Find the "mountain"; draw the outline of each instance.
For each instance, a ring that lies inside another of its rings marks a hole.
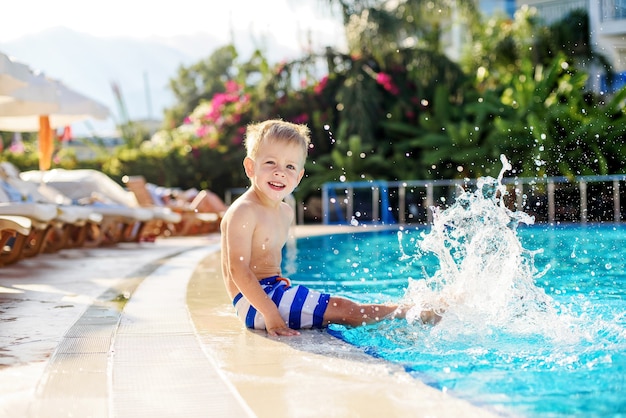
[[[174,105],[174,98],[168,87],[170,79],[176,77],[178,68],[182,65],[187,66],[209,56],[218,48],[226,44],[225,38],[233,39],[241,59],[247,59],[256,48],[262,50],[269,62],[274,63],[299,57],[304,49],[311,48],[321,50],[327,45],[341,45],[341,40],[336,35],[336,31],[322,25],[311,33],[307,32],[290,39],[271,31],[259,33],[254,31],[252,27],[230,31],[229,35],[224,33],[185,35],[141,39],[125,37],[103,38],[79,32],[63,27],[51,28],[7,42],[0,42],[0,51],[60,81],[79,92],[108,106],[112,116],[106,123],[92,120],[72,125],[74,135],[81,136],[92,134],[113,135],[116,123],[125,120],[113,92],[112,82],[119,86],[128,115],[131,120],[152,119],[162,119],[163,110]]]
[[[168,87],[168,81],[175,76],[180,65],[189,65],[210,54],[223,44],[208,35],[201,35],[191,38],[169,39],[100,38],[61,27],[57,27],[0,44],[0,51],[12,56],[51,77],[59,80],[79,92],[108,106],[112,116],[111,120],[103,123],[92,121],[92,125],[96,131],[108,130],[112,133],[116,122],[124,119],[113,93],[112,85],[114,81],[119,87],[130,119],[162,119],[163,109],[172,105],[174,99]],[[77,134],[83,129],[89,133],[89,125],[80,123],[72,127]],[[96,132],[101,135],[106,133]]]

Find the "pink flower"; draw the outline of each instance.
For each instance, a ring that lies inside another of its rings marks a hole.
[[[23,154],[25,151],[25,147],[23,143],[21,142],[15,142],[17,143],[12,143],[8,149],[8,151],[17,154]]]
[[[319,82],[319,83],[314,86],[314,93],[318,95],[322,93],[322,92],[325,88],[328,82],[328,76],[324,76]]]
[[[230,95],[226,93],[216,93],[213,97],[211,101],[212,103],[212,108],[217,108],[221,107],[225,104],[229,103],[231,101],[230,99]]]
[[[308,114],[304,113],[301,114],[296,116],[292,118],[292,122],[295,123],[300,124],[308,122],[309,118]]]
[[[400,92],[398,88],[393,82],[392,78],[389,74],[383,73],[382,72],[377,74],[376,78],[376,82],[381,85],[384,89],[393,94],[396,95]]]
[[[202,137],[206,136],[208,129],[205,125],[201,125],[201,126],[197,128],[196,133],[197,136],[201,138]]]
[[[240,88],[236,81],[232,80],[228,80],[225,84],[226,92],[229,93],[238,92]]]
[[[384,86],[385,85],[391,83],[391,76],[385,73],[379,72],[376,77],[376,81],[380,84]]]
[[[235,135],[232,137],[232,141],[233,145],[239,145],[243,143],[244,136],[246,129],[246,127],[242,126],[240,126],[237,130]]]

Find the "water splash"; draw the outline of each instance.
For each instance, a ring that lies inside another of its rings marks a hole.
[[[422,279],[411,279],[403,302],[414,306],[407,312],[407,321],[412,322],[418,321],[421,310],[433,310],[443,314],[443,319],[437,329],[455,334],[486,334],[495,328],[513,334],[542,334],[556,338],[571,333],[572,325],[564,316],[561,308],[534,282],[546,273],[550,266],[540,272],[535,266],[534,258],[541,250],[532,251],[524,248],[517,235],[517,228],[521,223],[531,225],[535,219],[522,211],[511,212],[504,204],[504,196],[508,193],[502,181],[505,172],[512,169],[505,156],[501,156],[503,167],[497,178],[487,177],[478,179],[475,192],[464,190],[453,205],[446,209],[433,208],[433,225],[428,233],[423,232],[417,243],[417,252],[413,257],[431,253],[438,257],[439,269],[431,277],[424,270]],[[554,326],[559,322],[563,327]]]

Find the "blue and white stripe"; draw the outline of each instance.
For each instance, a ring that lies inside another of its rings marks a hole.
[[[308,328],[320,328],[324,327],[323,317],[329,302],[330,295],[312,290],[300,285],[293,286],[287,285],[286,280],[275,276],[259,281],[262,287],[268,296],[272,299],[289,328],[295,329]],[[256,329],[265,329],[265,322],[263,317],[240,292],[235,297],[233,302],[238,316],[245,322],[246,327]]]

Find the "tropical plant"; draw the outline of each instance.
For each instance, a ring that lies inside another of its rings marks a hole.
[[[311,195],[319,192],[322,184],[328,182],[340,182],[363,181],[378,179],[388,179],[393,170],[390,162],[386,160],[383,154],[364,146],[360,138],[353,134],[345,140],[338,140],[332,151],[315,159],[311,159],[307,162],[305,177],[296,192],[298,199],[304,200]]]
[[[170,80],[169,86],[176,100],[176,104],[165,112],[165,127],[171,129],[180,125],[184,119],[188,115],[204,100],[209,100],[213,95],[224,91],[224,83],[236,76],[236,61],[238,57],[236,49],[233,45],[226,45],[216,50],[208,57],[188,67],[180,65],[176,76]]]

